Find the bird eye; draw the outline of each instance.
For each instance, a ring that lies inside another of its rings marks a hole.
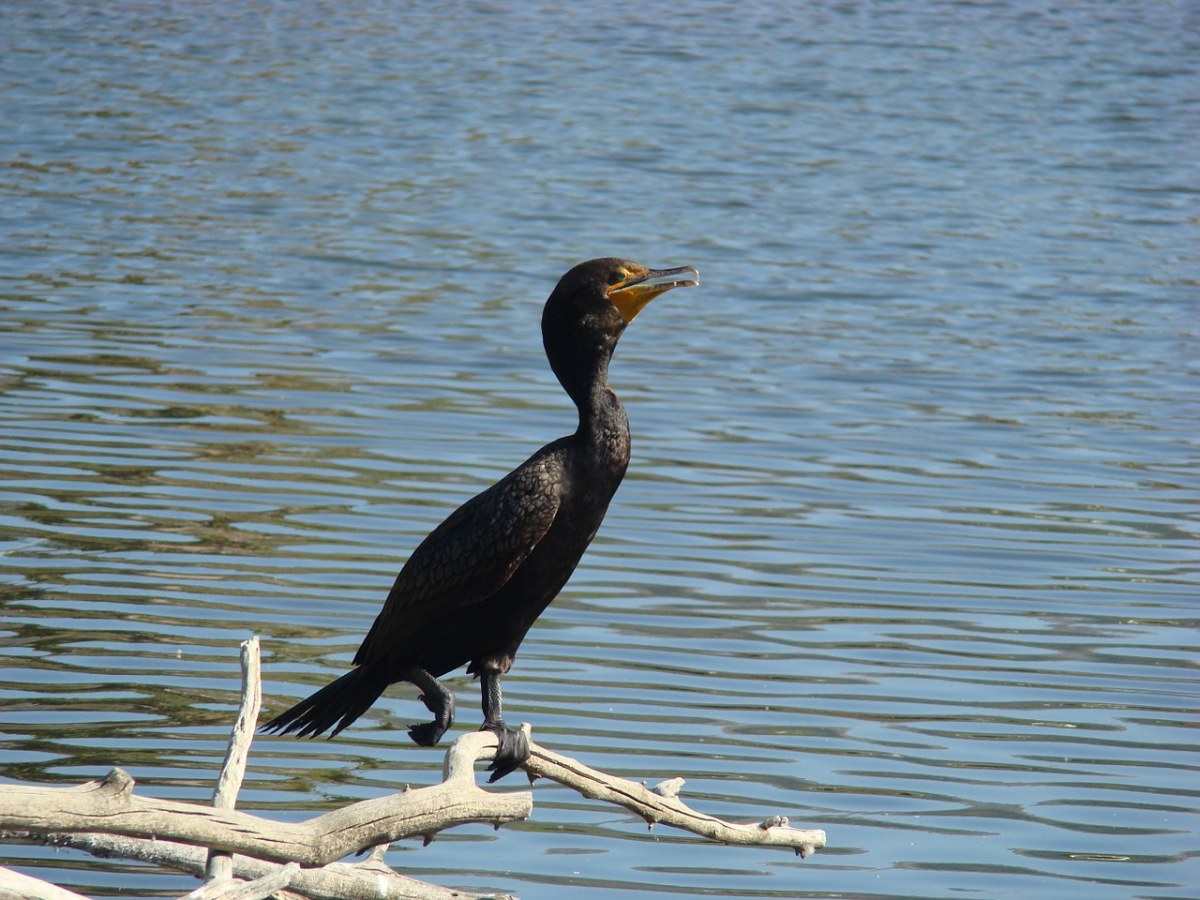
[[[628,270],[622,268],[616,271],[609,277],[609,285],[615,285],[624,281],[630,277],[630,274]]]

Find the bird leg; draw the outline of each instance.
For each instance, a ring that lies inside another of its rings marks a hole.
[[[408,734],[414,742],[422,746],[434,746],[454,722],[455,712],[455,699],[453,693],[426,670],[414,666],[406,669],[402,674],[403,678],[414,684],[423,692],[420,698],[430,712],[434,714],[434,721],[410,726]]]
[[[493,783],[515,770],[531,755],[526,737],[521,730],[506,727],[502,715],[502,696],[500,674],[484,672],[480,675],[484,722],[479,731],[491,731],[497,735],[499,746],[488,770],[493,774],[488,778],[489,783]]]

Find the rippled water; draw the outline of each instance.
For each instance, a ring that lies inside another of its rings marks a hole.
[[[262,634],[269,709],[276,710],[344,669],[409,549],[453,507],[574,423],[540,350],[539,306],[560,272],[583,257],[612,254],[702,270],[703,286],[658,300],[624,337],[611,373],[635,430],[632,469],[584,565],[527,639],[506,691],[511,720],[529,720],[543,744],[640,781],[682,775],[698,809],[739,820],[779,813],[829,833],[829,847],[806,861],[776,851],[712,848],[541,783],[531,821],[502,829],[466,828],[391,850],[393,865],[437,883],[537,897],[1198,897],[1196,448],[1200,22],[1190,4],[693,5],[618,4],[600,17],[581,7],[449,5],[418,13],[371,4],[111,5],[49,1],[0,7],[3,247],[0,251],[0,775],[73,785],[122,764],[150,794],[206,802],[236,701],[238,641]],[[403,731],[426,712],[401,686],[334,742],[260,738],[240,805],[294,818],[439,777],[440,753],[411,746]],[[0,861],[94,895],[177,896],[194,881],[63,851],[3,847]],[[459,675],[462,730],[478,721],[476,688]]]

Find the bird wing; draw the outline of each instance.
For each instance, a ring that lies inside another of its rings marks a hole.
[[[381,611],[355,657],[355,665],[386,655],[391,646],[434,620],[463,607],[479,603],[504,586],[548,531],[559,510],[561,477],[551,458],[534,458],[458,508],[421,542],[399,573]]]

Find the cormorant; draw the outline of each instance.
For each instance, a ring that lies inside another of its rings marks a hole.
[[[454,721],[455,696],[436,679],[464,665],[480,680],[484,721],[480,729],[496,732],[501,745],[491,766],[492,782],[517,768],[530,752],[520,731],[506,728],[502,715],[501,677],[509,671],[519,646],[530,627],[565,585],[598,529],[630,460],[630,437],[626,413],[606,380],[610,358],[624,329],[648,302],[673,287],[698,285],[698,271],[691,266],[656,270],[625,260],[604,257],[579,264],[563,275],[545,304],[542,319],[543,346],[554,374],[579,410],[578,430],[545,446],[494,485],[462,505],[422,541],[399,572],[382,609],[355,656],[353,669],[268,722],[264,729],[312,737],[332,728],[331,737],[360,717],[393,682],[408,681],[417,686],[434,721],[411,726],[409,736],[419,745],[434,746]]]

